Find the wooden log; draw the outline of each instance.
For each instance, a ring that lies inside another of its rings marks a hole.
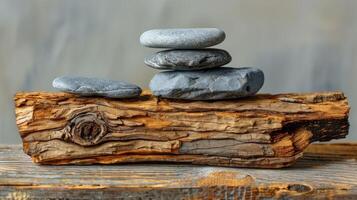
[[[348,118],[349,108],[347,100],[342,92],[331,92],[298,94],[258,95],[248,98],[225,101],[179,101],[156,98],[145,91],[140,98],[135,99],[117,100],[104,98],[82,97],[66,93],[26,92],[16,94],[14,99],[16,108],[16,122],[23,141],[24,151],[31,156],[34,162],[45,164],[82,164],[103,163],[103,164],[156,161],[165,162],[181,162],[212,165],[271,168],[277,168],[291,165],[297,158],[301,157],[303,151],[312,141],[326,141],[345,137],[348,132]]]

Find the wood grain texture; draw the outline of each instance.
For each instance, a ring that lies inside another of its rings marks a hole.
[[[55,166],[39,165],[32,163],[30,158],[23,153],[21,146],[0,146],[0,199],[171,199],[262,199],[266,198],[283,199],[357,199],[357,142],[349,144],[312,144],[306,151],[303,158],[298,160],[294,166],[283,169],[262,169],[215,167],[180,164],[137,164],[125,165]]]
[[[183,162],[197,164],[270,168],[278,168],[291,165],[302,155],[302,151],[313,141],[326,141],[345,137],[348,132],[348,116],[349,108],[347,100],[341,92],[308,93],[300,94],[259,95],[249,98],[226,101],[179,101],[159,99],[146,92],[138,99],[118,100],[102,98],[84,97],[63,93],[29,92],[31,93],[17,93],[15,97],[16,115],[16,122],[23,141],[24,151],[32,157],[34,162],[46,164],[85,164],[100,163],[104,164],[153,161],[168,162]]]

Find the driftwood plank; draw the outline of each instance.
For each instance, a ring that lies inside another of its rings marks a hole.
[[[169,164],[165,165],[155,164],[110,165],[73,166],[50,166],[34,164],[22,151],[22,146],[0,146],[0,199],[116,199],[237,199],[279,198],[284,199],[357,199],[357,143],[349,144],[313,144],[307,149],[304,157],[293,166],[285,169],[261,169],[216,167],[178,164]]]
[[[17,93],[15,97],[16,115],[16,122],[23,141],[24,151],[31,156],[34,162],[46,164],[86,164],[99,163],[106,164],[157,161],[164,162],[182,162],[196,164],[269,168],[278,168],[291,165],[297,158],[301,157],[303,150],[312,142],[343,138],[348,132],[348,116],[349,108],[347,100],[342,92],[330,92],[297,94],[259,95],[249,98],[226,101],[175,101],[156,98],[145,92],[139,99],[117,100],[102,98],[84,97],[63,93],[29,92],[31,93]]]

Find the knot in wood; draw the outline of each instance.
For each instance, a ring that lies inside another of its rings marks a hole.
[[[107,128],[105,124],[105,122],[101,114],[99,113],[82,113],[73,118],[70,122],[69,127],[71,138],[73,142],[83,146],[88,146],[98,144],[101,140],[106,134],[107,132]]]

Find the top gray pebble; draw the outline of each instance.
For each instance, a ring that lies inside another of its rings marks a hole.
[[[146,47],[157,48],[162,48],[185,49],[197,49],[204,48],[216,45],[224,41],[225,37],[225,31],[215,28],[191,28],[189,29],[155,29],[144,32],[140,37],[140,43]]]
[[[71,93],[78,94],[82,96],[100,96],[112,98],[132,98],[140,96],[142,91],[139,86],[122,81],[117,81],[104,79],[83,77],[65,76],[55,78],[52,84],[54,88],[58,89],[61,91]]]

